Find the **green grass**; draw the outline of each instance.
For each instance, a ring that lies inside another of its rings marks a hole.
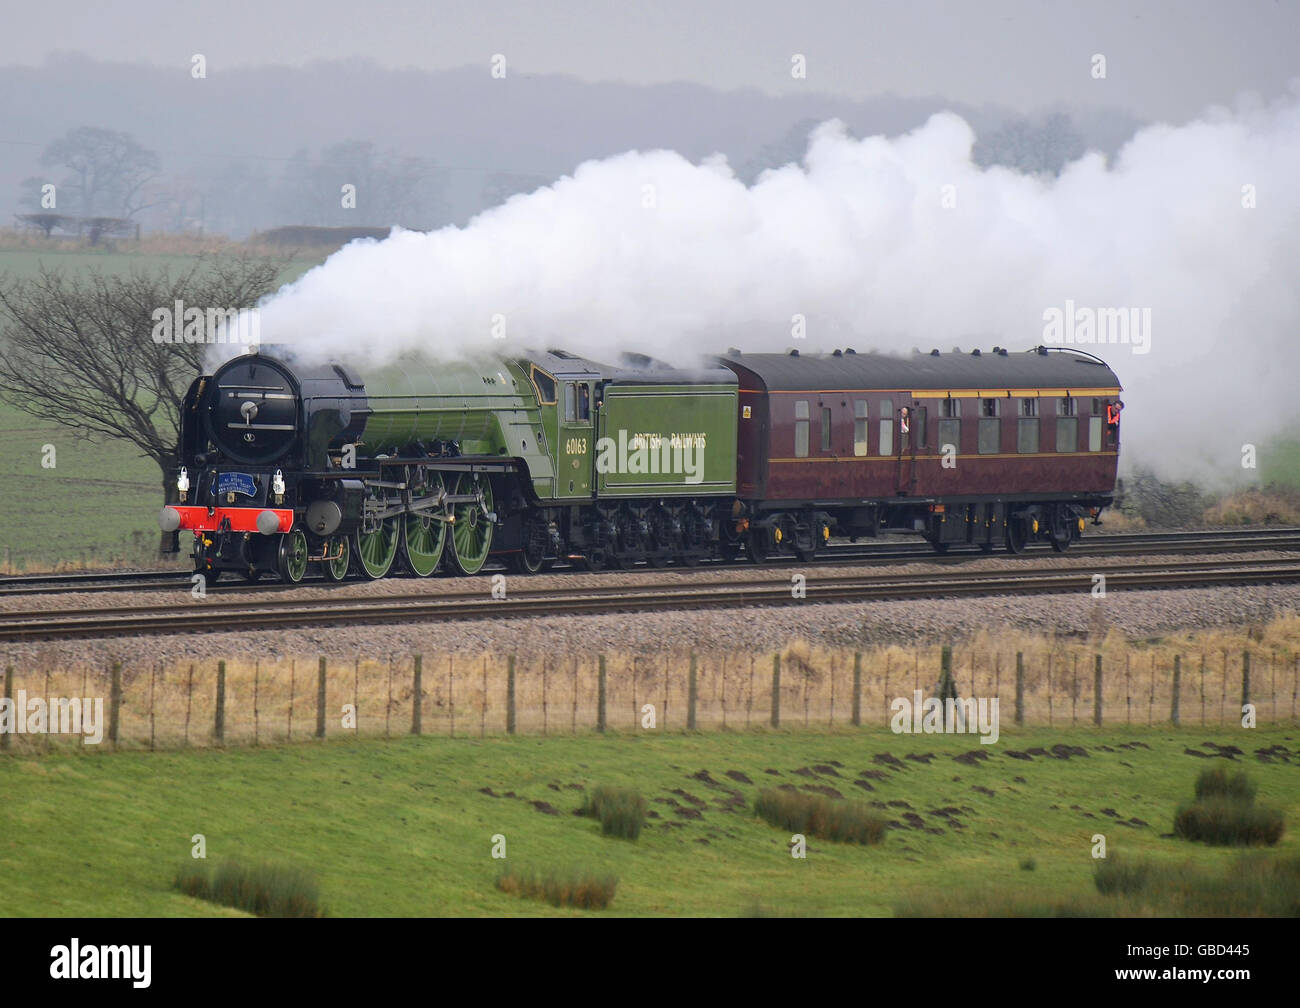
[[[294,918],[325,916],[324,908],[320,905],[318,885],[312,873],[294,866],[268,862],[225,861],[212,871],[205,860],[190,859],[179,867],[172,886],[184,895],[239,909],[259,917]]]
[[[29,416],[0,401],[0,440],[7,448],[0,456],[0,569],[47,570],[60,563],[93,568],[157,564],[157,514],[162,502],[161,474],[156,465],[132,446],[118,441],[91,442],[77,437],[73,430]],[[53,468],[43,467],[44,445],[54,445]]]
[[[613,900],[617,889],[617,879],[613,874],[597,872],[581,867],[535,869],[506,867],[497,878],[496,887],[504,893],[546,902],[555,907],[572,907],[598,910],[607,908]]]
[[[821,794],[810,794],[774,788],[764,788],[755,802],[755,814],[770,824],[783,830],[838,842],[873,845],[883,842],[887,829],[885,820],[864,803],[839,799],[833,800]]]
[[[1260,454],[1259,465],[1260,485],[1265,486],[1271,485],[1283,488],[1300,489],[1300,438],[1292,436],[1279,436],[1270,442],[1266,443]]]
[[[951,758],[975,748],[968,737],[894,735],[886,731],[772,732],[476,740],[435,738],[325,743],[230,751],[83,753],[0,759],[0,915],[210,915],[237,912],[173,891],[170,867],[188,857],[196,834],[204,834],[209,859],[281,860],[312,870],[331,916],[534,915],[585,913],[503,893],[494,884],[505,866],[593,865],[618,878],[617,900],[605,914],[736,916],[758,907],[770,915],[888,915],[922,905],[933,914],[948,906],[1016,907],[1070,913],[1103,898],[1093,884],[1092,835],[1104,833],[1110,855],[1223,876],[1240,853],[1169,837],[1175,805],[1188,796],[1205,761],[1183,752],[1208,738],[1242,747],[1261,801],[1279,807],[1291,823],[1300,812],[1296,762],[1258,763],[1250,753],[1275,743],[1300,752],[1300,732],[1293,728],[1005,730],[990,759],[966,766]],[[870,848],[808,839],[806,859],[791,858],[788,836],[752,815],[757,792],[776,783],[832,789],[859,800],[884,802],[890,820],[920,816],[923,828],[891,830],[884,845]],[[637,790],[649,800],[648,822],[636,844],[613,843],[574,811],[597,782]],[[1063,742],[1088,747],[1088,758],[1017,760],[1003,754]],[[1295,858],[1300,848],[1292,829],[1267,856]],[[491,858],[496,834],[505,837],[507,862]],[[901,761],[901,770],[873,758],[884,752]],[[963,829],[933,812],[950,808]],[[1106,811],[1147,824],[1122,825]],[[904,758],[930,752],[929,764]],[[1032,856],[1034,872],[1018,867]],[[1132,740],[1152,747],[1120,748]]]
[[[635,789],[619,788],[606,785],[599,785],[593,789],[581,809],[582,813],[600,820],[603,835],[620,837],[635,840],[640,836],[645,824],[648,810],[645,798]]]

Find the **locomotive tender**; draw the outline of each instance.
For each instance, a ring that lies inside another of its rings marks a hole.
[[[159,521],[164,531],[193,533],[195,569],[210,580],[229,570],[253,581],[268,573],[295,584],[317,563],[328,580],[384,577],[391,572],[476,574],[494,556],[521,572],[536,572],[558,557],[596,568],[640,563],[694,565],[709,556],[812,559],[832,536],[854,538],[899,530],[919,534],[941,552],[958,543],[1018,552],[1037,539],[1063,551],[1112,502],[1118,458],[1120,381],[1102,360],[1080,351],[1038,347],[1026,352],[923,354],[726,354],[697,370],[676,369],[639,355],[624,355],[616,367],[557,350],[447,365],[412,358],[361,376],[342,364],[307,366],[257,352],[234,358],[192,384],[183,403],[180,464]]]

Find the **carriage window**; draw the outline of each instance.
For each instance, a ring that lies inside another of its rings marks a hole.
[[[1064,453],[1077,451],[1078,443],[1078,418],[1074,416],[1058,416],[1056,423],[1056,451]]]
[[[866,400],[854,400],[854,452],[855,456],[866,456],[868,452],[868,405]]]
[[[577,419],[581,421],[590,421],[590,386],[584,382],[577,385],[578,393],[578,406]]]
[[[1063,397],[1058,400],[1058,416],[1065,417],[1072,417],[1077,416],[1077,400],[1072,397]]]
[[[1037,453],[1039,449],[1039,419],[1035,417],[1022,417],[1018,419],[1017,434],[1017,449],[1019,453]]]
[[[830,452],[832,447],[832,412],[830,408],[822,408],[821,413],[821,450],[824,452]]]
[[[960,452],[960,427],[961,421],[957,419],[939,419],[938,424],[938,448],[941,453],[948,450],[947,446],[952,445],[951,450],[955,453]]]
[[[883,456],[893,455],[893,409],[892,400],[886,399],[881,402],[879,422],[879,454]]]
[[[795,457],[807,457],[809,453],[809,401],[795,401]]]
[[[996,418],[1000,416],[1000,400],[993,398],[985,398],[981,400],[981,416],[987,418]]]
[[[951,419],[960,417],[960,413],[961,399],[948,398],[943,400],[942,411],[942,419]]]
[[[1035,398],[1021,398],[1019,401],[1019,415],[1022,417],[1038,417],[1038,400]]]
[[[916,446],[924,448],[927,444],[927,407],[914,407],[911,411],[912,423],[912,436]]]
[[[1089,438],[1088,451],[1093,452],[1097,452],[1101,450],[1102,441],[1103,417],[1099,415],[1093,415],[1089,417]]]
[[[572,422],[576,420],[577,415],[576,394],[575,387],[572,382],[564,382],[565,408],[564,415],[566,421]]]
[[[982,416],[979,421],[978,436],[978,450],[980,454],[996,454],[1000,451],[1001,433],[1001,426],[1000,419],[995,415],[993,416]],[[991,400],[995,405],[997,400]]]

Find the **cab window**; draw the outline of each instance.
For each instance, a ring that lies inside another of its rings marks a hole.
[[[539,404],[546,405],[554,405],[556,401],[556,383],[554,378],[534,365],[530,369],[530,378],[538,397]]]

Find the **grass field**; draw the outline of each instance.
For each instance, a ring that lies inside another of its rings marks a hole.
[[[0,404],[0,573],[80,568],[102,569],[158,564],[156,515],[162,501],[161,474],[156,466],[126,442],[107,440],[92,442],[79,438],[76,431],[23,413],[5,402]],[[138,269],[150,271],[166,268],[176,275],[196,261],[196,252],[126,251],[96,251],[43,244],[30,238],[10,248],[0,239],[0,278],[30,276],[42,265],[69,272],[99,269],[109,273]],[[285,283],[292,280],[320,261],[320,257],[291,259],[281,276]],[[45,445],[55,446],[54,468],[42,467]]]
[[[895,735],[887,731],[672,733],[570,738],[406,739],[163,754],[94,752],[0,759],[0,915],[202,915],[235,913],[170,891],[173,873],[189,856],[194,834],[204,834],[209,858],[265,858],[314,871],[324,904],[332,916],[578,914],[497,891],[494,884],[503,864],[490,856],[494,835],[504,834],[510,868],[579,865],[618,876],[616,898],[606,915],[892,915],[903,902],[933,899],[983,901],[1012,898],[1054,903],[1101,900],[1092,885],[1094,833],[1105,834],[1109,855],[1224,873],[1239,854],[1168,838],[1175,805],[1191,797],[1195,775],[1209,765],[1246,768],[1259,785],[1259,801],[1283,809],[1290,829],[1270,856],[1296,856],[1300,746],[1295,729],[1136,729],[1005,732],[998,746],[981,746],[969,735]],[[899,824],[878,847],[809,840],[806,860],[790,857],[790,836],[756,819],[751,808],[760,788],[782,786],[885,803],[884,814]],[[599,823],[573,814],[595,783],[634,788],[647,797],[652,815],[638,841],[601,836]],[[1064,744],[1083,747],[1087,755],[1009,757]],[[1207,740],[1244,751],[1232,761],[1203,755]],[[1253,753],[1277,744],[1291,754],[1263,763]],[[962,755],[986,749],[988,759]]]

